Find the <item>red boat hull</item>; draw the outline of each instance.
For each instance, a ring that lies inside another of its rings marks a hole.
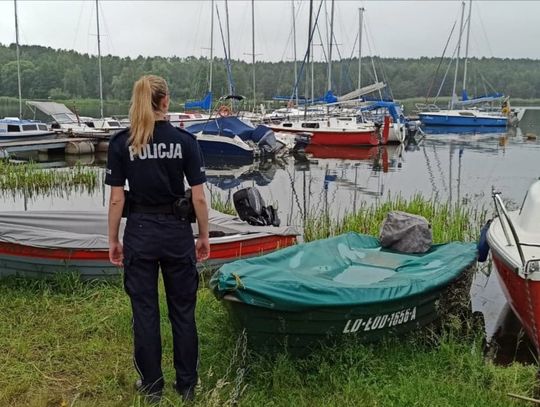
[[[540,341],[539,332],[535,327],[540,327],[540,281],[526,280],[520,276],[493,250],[492,255],[498,274],[504,294],[510,306],[520,321],[525,330],[535,345],[536,349],[540,353],[539,345]]]
[[[109,262],[108,250],[99,250],[40,248],[10,243],[0,242],[0,276],[14,274],[35,277],[51,275],[64,271],[76,271],[84,278],[103,278],[118,275],[121,271]],[[294,244],[297,236],[259,235],[237,241],[210,243],[211,257],[201,265],[204,266],[215,267],[230,261],[245,257],[256,256]]]
[[[269,126],[275,131],[284,131],[292,133],[304,133],[308,132],[311,133],[310,145],[344,146],[376,146],[380,144],[376,131],[330,131],[310,129],[296,129],[276,127]]]
[[[380,144],[377,135],[375,131],[357,132],[346,132],[324,131],[313,132],[310,143],[314,145],[334,145],[338,146],[343,145],[371,145],[375,146]]]

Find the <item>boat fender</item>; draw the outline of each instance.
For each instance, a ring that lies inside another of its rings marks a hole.
[[[489,219],[486,223],[481,229],[478,243],[477,244],[478,258],[478,262],[485,262],[488,256],[490,248],[487,239],[487,233],[489,229],[492,219]]]

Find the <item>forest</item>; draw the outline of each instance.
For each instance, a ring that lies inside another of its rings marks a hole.
[[[59,50],[41,46],[20,46],[22,95],[26,99],[45,99],[60,100],[72,98],[99,98],[98,63],[97,56],[79,53],[71,50]],[[134,81],[144,74],[150,73],[162,76],[168,81],[172,98],[176,103],[202,98],[208,88],[209,60],[203,57],[134,57],[102,56],[103,90],[104,98],[108,100],[129,100]],[[362,59],[361,73],[363,86],[373,83],[377,79],[388,84],[387,96],[397,99],[417,97],[449,96],[451,92],[454,73],[453,62],[445,58],[425,58],[406,59],[371,57],[367,56]],[[539,61],[530,59],[469,58],[467,92],[472,96],[479,96],[494,92],[501,92],[514,98],[531,99],[540,97],[540,76]],[[290,61],[275,62],[257,62],[255,66],[257,103],[275,96],[292,96],[294,87],[294,63]],[[0,96],[18,96],[16,50],[14,44],[0,45]],[[337,96],[358,88],[358,59],[344,59],[332,63],[332,90]],[[253,64],[234,59],[231,63],[234,92],[253,100]],[[213,92],[216,97],[228,94],[229,85],[226,64],[223,59],[215,58],[213,62]],[[327,63],[317,61],[314,65],[314,96],[322,96],[327,90]],[[311,67],[302,68],[300,60],[296,67],[309,75],[309,93],[311,93]],[[303,95],[308,87],[303,78],[299,85],[299,94]],[[463,63],[457,77],[462,77]],[[462,87],[458,81],[458,91]]]

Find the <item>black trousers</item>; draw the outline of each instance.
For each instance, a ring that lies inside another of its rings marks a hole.
[[[160,329],[160,317],[158,295],[158,274],[161,267],[166,294],[169,317],[172,326],[174,361],[176,373],[177,387],[182,390],[195,385],[197,381],[198,347],[198,340],[195,319],[195,309],[198,284],[193,233],[190,224],[177,219],[172,215],[131,213],[128,218],[123,240],[124,250],[124,286],[132,304],[134,343],[134,364],[142,380],[144,390],[148,392],[156,392],[162,389],[164,384],[161,362],[162,353]]]

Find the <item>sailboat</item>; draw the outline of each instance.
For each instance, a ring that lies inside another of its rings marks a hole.
[[[466,49],[464,62],[463,81],[462,99],[459,103],[456,96],[456,86],[459,63],[462,34],[464,27],[463,23],[465,8],[465,2],[462,2],[462,7],[460,28],[455,69],[452,97],[449,109],[440,109],[433,105],[429,105],[433,108],[420,112],[418,116],[423,125],[430,126],[473,126],[506,127],[508,123],[508,117],[503,114],[502,109],[500,113],[496,112],[484,111],[477,108],[466,108],[475,104],[491,102],[502,99],[503,95],[499,94],[487,95],[479,98],[469,99],[466,90],[468,53],[470,32],[472,0],[470,0],[467,27]],[[459,104],[463,108],[455,110],[454,106]]]
[[[20,60],[19,37],[18,23],[17,2],[18,1],[14,0],[15,33],[16,35],[16,53],[17,67],[18,89],[19,111],[19,117],[5,117],[4,119],[0,119],[0,142],[5,141],[11,141],[32,138],[46,138],[56,135],[44,123],[34,120],[22,120],[22,90],[21,81]]]
[[[381,135],[380,126],[384,122],[384,118],[377,123],[365,120],[361,111],[353,109],[348,112],[342,107],[361,101],[363,96],[375,91],[379,91],[386,86],[382,81],[361,88],[361,80],[359,75],[358,89],[342,96],[335,96],[332,91],[332,61],[334,0],[332,2],[332,7],[328,48],[328,57],[327,92],[322,98],[305,100],[303,109],[293,110],[289,107],[286,111],[276,112],[268,116],[266,120],[275,121],[279,118],[286,119],[280,123],[273,123],[268,126],[275,131],[284,131],[294,133],[311,133],[310,144],[316,145],[349,146],[371,146],[385,144],[389,141],[403,142],[404,136],[404,125],[397,114],[392,123],[386,122],[388,129]],[[306,55],[309,61],[310,48],[318,18],[318,13],[313,28],[310,24],[310,38]],[[362,9],[360,9],[359,44],[359,62],[361,59],[361,49]],[[297,93],[298,81],[296,79],[295,94]],[[316,103],[323,103],[324,105],[312,105]],[[293,102],[291,97],[288,102]]]

